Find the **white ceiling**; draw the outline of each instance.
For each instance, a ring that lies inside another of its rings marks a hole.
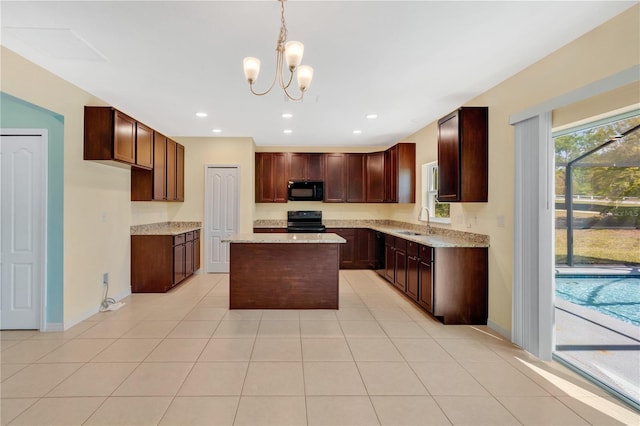
[[[637,3],[633,1],[470,1],[286,1],[286,16],[290,39],[305,43],[304,63],[314,67],[314,79],[304,103],[286,102],[280,90],[259,98],[249,94],[242,70],[242,57],[255,55],[263,61],[257,91],[269,85],[275,66],[275,46],[280,24],[278,1],[38,1],[0,2],[3,45],[169,136],[196,136],[253,137],[257,145],[320,146],[387,146],[395,143]],[[378,119],[366,120],[366,113],[378,113]],[[208,112],[206,119],[194,116],[197,111]],[[291,119],[280,118],[283,112],[294,113]],[[283,129],[292,129],[291,135],[283,135]],[[212,133],[213,127],[223,130],[218,134]]]

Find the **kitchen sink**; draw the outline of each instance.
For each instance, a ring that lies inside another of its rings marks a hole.
[[[412,236],[423,235],[423,234],[417,232],[404,230],[398,230],[400,231],[395,231],[399,234]]]

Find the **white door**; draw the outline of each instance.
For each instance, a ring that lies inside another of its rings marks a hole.
[[[229,272],[229,244],[220,242],[222,238],[237,232],[239,220],[239,195],[238,191],[239,169],[235,166],[207,166],[205,173],[205,218],[204,229],[205,246],[204,250],[205,256],[205,272]]]
[[[26,134],[22,131],[12,131],[2,130],[0,137],[0,231],[1,238],[0,257],[1,284],[0,297],[0,306],[1,312],[0,329],[41,329],[42,296],[44,292],[44,278],[46,201],[46,133],[40,130]]]

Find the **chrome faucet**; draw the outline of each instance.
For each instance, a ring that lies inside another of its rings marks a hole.
[[[422,207],[419,213],[418,217],[418,221],[422,221],[423,223],[422,217],[422,213],[425,209],[427,213],[427,219],[426,234],[429,235],[433,232],[432,231],[430,224],[430,213],[428,208],[426,207]]]

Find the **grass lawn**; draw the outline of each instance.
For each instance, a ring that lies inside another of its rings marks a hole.
[[[574,264],[631,264],[640,265],[640,230],[636,229],[575,229],[574,234]],[[555,243],[555,256],[557,264],[566,264],[567,242],[566,229],[557,229]]]

